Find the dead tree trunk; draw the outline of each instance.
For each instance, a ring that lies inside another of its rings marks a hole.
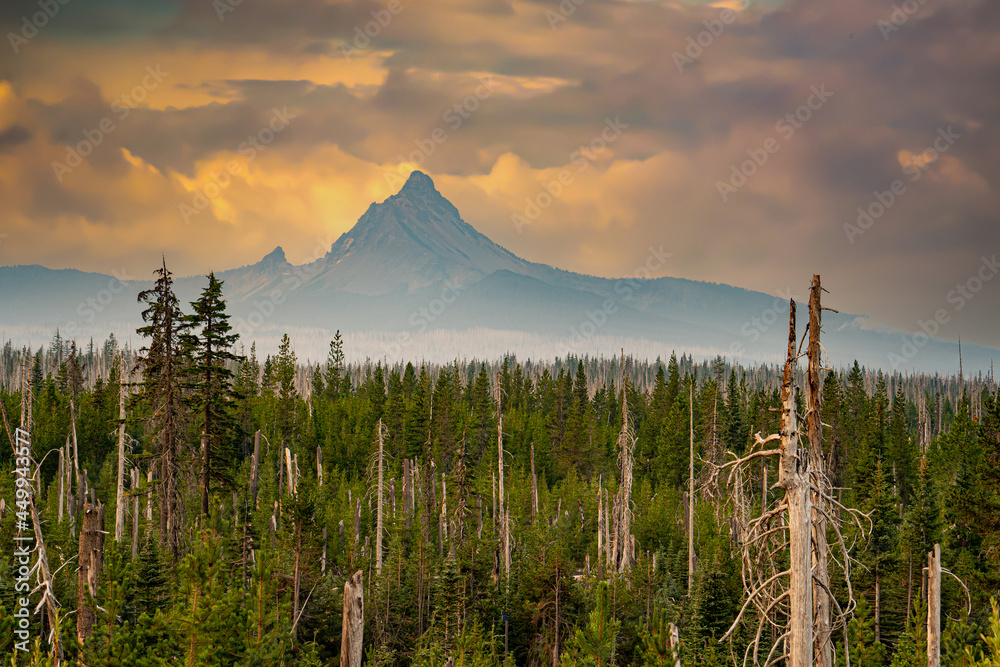
[[[322,548],[321,563],[321,573],[325,575],[326,571],[328,534],[326,525],[324,526],[322,532],[323,544]]]
[[[258,482],[260,455],[260,445],[261,431],[257,430],[254,437],[254,449],[251,462],[251,471],[250,486],[251,502],[256,509],[258,506],[257,498],[258,494]]]
[[[693,426],[693,380],[690,389],[689,418],[689,471],[688,540],[688,594],[691,595],[693,588],[693,581],[695,569],[694,530],[694,449]]]
[[[354,536],[354,544],[356,550],[360,543],[361,513],[361,499],[359,498],[355,501],[354,522],[354,528],[353,532]]]
[[[506,550],[507,538],[507,523],[505,509],[504,457],[502,434],[501,384],[499,378],[499,371],[496,375],[497,399],[497,437],[498,459],[498,504],[499,536],[500,545],[503,550],[503,561],[505,568],[505,573],[509,579],[509,557]]]
[[[376,538],[375,542],[376,556],[376,569],[379,575],[382,569],[383,561],[383,463],[384,450],[383,431],[383,424],[381,418],[378,423],[378,459],[377,504]]]
[[[816,581],[813,585],[816,625],[815,648],[815,667],[832,667],[830,599],[828,595],[829,583],[827,552],[827,526],[824,496],[829,490],[826,478],[821,415],[822,407],[820,370],[821,366],[821,346],[820,341],[822,317],[821,296],[822,289],[819,275],[813,275],[809,303],[809,330],[807,396],[807,418],[809,438],[809,459],[811,484],[816,489],[812,494],[812,533],[814,574]]]
[[[762,515],[765,512],[768,505],[768,464],[766,460],[762,460],[762,488],[761,511]]]
[[[318,485],[321,486],[323,485],[323,476],[324,476],[322,452],[322,448],[319,444],[317,447],[317,477]]]
[[[362,661],[363,630],[364,624],[364,607],[363,574],[360,570],[349,578],[344,587],[344,597],[342,631],[342,641],[340,659],[340,667],[361,667]]]
[[[795,302],[790,302],[788,349],[782,385],[781,452],[778,485],[785,490],[788,507],[789,534],[791,615],[787,642],[790,667],[811,667],[813,660],[813,593],[811,560],[812,514],[809,481],[809,460],[807,452],[800,451],[797,417],[795,407],[795,367],[796,353]]]
[[[296,486],[295,471],[293,465],[290,449],[286,447],[284,450],[284,457],[287,470],[287,474],[288,494],[294,496],[296,493]]]
[[[632,547],[631,524],[632,515],[631,504],[631,496],[633,479],[635,435],[629,423],[627,403],[627,380],[623,361],[622,374],[622,425],[618,440],[620,477],[618,492],[615,496],[613,550],[613,565],[618,572],[624,574],[630,569],[634,560],[634,553]]]
[[[531,468],[531,488],[532,498],[531,496],[532,523],[535,522],[538,511],[538,492],[537,479],[535,467],[535,451],[534,444],[532,441],[530,449],[530,454],[531,458],[530,462]]]
[[[139,521],[140,517],[139,510],[139,496],[137,492],[139,484],[139,472],[137,468],[133,468],[131,472],[131,489],[133,498],[132,501],[132,557],[134,560],[137,556],[139,532]]]
[[[70,401],[71,425],[71,429],[73,448],[73,465],[74,475],[76,479],[77,497],[77,513],[82,510],[84,499],[82,491],[82,486],[80,478],[79,458],[78,447],[74,400],[71,396]]]
[[[124,360],[123,352],[120,356],[119,397],[119,417],[117,486],[116,495],[115,534],[115,542],[121,542],[124,532],[125,501],[124,494],[124,471],[125,457],[124,453],[125,439],[125,403]]]
[[[103,559],[103,506],[87,503],[84,507],[79,541],[78,564],[77,637],[81,645],[89,637],[96,617],[93,606],[88,602],[88,595],[93,599],[97,595]]]
[[[64,455],[64,451],[61,447],[58,451],[58,503],[57,518],[59,523],[62,523],[64,516],[65,470],[66,461]]]
[[[146,502],[146,521],[152,521],[153,513],[153,496],[152,485],[153,471],[151,469],[147,471],[147,482],[148,488]]]
[[[297,638],[296,629],[300,611],[299,607],[301,587],[301,567],[302,535],[302,521],[301,517],[296,517],[296,539],[294,567],[293,600],[293,611],[292,616],[294,623],[292,631],[293,638]]]
[[[933,551],[928,553],[928,594],[927,639],[927,661],[928,667],[940,667],[941,658],[940,647],[941,634],[940,629],[941,601],[941,553],[940,544],[935,544]]]

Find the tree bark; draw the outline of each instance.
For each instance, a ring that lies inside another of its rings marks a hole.
[[[940,652],[941,578],[941,553],[940,544],[935,544],[933,551],[928,553],[928,588],[927,633],[927,661],[928,667],[940,667],[941,656]]]
[[[62,523],[64,516],[65,466],[64,452],[61,447],[58,451],[58,503],[57,518],[59,523]]]
[[[378,464],[377,509],[376,534],[375,546],[376,552],[376,571],[381,574],[383,562],[383,462],[384,447],[383,436],[383,424],[381,418],[378,423]]]
[[[822,491],[827,491],[821,415],[822,407],[820,371],[821,367],[821,348],[820,341],[822,316],[821,297],[822,288],[819,275],[813,275],[809,303],[809,331],[807,397],[807,418],[809,437],[810,478],[814,487]],[[832,661],[830,602],[826,589],[819,583],[813,583],[813,591],[816,622],[815,649],[815,667],[831,667]],[[815,577],[828,587],[829,583],[827,552],[826,515],[822,510],[825,504],[820,492],[813,492],[811,500],[813,506],[812,519],[813,564],[815,568]]]
[[[317,447],[317,475],[318,485],[321,486],[323,485],[323,474],[324,472],[323,467],[322,448],[319,444]]]
[[[139,532],[139,521],[140,517],[139,510],[139,497],[136,491],[139,485],[139,472],[137,468],[133,468],[131,472],[131,488],[133,497],[132,502],[133,506],[132,517],[132,557],[134,560],[137,556]]]
[[[251,464],[251,472],[250,487],[251,501],[255,509],[258,505],[257,499],[258,495],[258,482],[260,455],[260,445],[261,431],[257,430],[254,437],[254,449]]]
[[[94,609],[87,601],[88,592],[93,599],[97,595],[103,559],[103,506],[86,503],[84,507],[79,540],[78,563],[77,637],[81,644],[89,637],[96,617]]]
[[[124,494],[124,469],[125,457],[124,453],[125,437],[125,421],[126,417],[125,408],[124,357],[120,355],[119,399],[119,417],[117,486],[116,493],[115,540],[121,542],[124,532],[125,499]]]
[[[688,594],[691,595],[693,588],[693,581],[695,569],[694,530],[694,449],[693,426],[693,381],[690,390],[689,417],[689,473],[688,540]]]
[[[532,441],[530,450],[531,462],[531,489],[532,495],[531,504],[532,514],[531,514],[533,524],[535,520],[538,510],[538,494],[537,479],[535,467],[535,451],[534,444]]]
[[[364,616],[363,572],[359,570],[349,578],[344,587],[344,596],[341,651],[340,662],[340,667],[361,667],[362,655]]]
[[[789,568],[790,572],[791,603],[789,637],[787,641],[790,667],[810,667],[813,663],[813,593],[811,559],[812,513],[809,483],[809,460],[807,452],[800,452],[798,426],[795,408],[795,371],[796,351],[795,300],[790,302],[788,348],[781,392],[783,407],[781,422],[781,460],[778,484],[785,490],[788,509],[790,552]]]
[[[71,396],[70,401],[71,425],[71,429],[73,449],[73,465],[74,475],[76,479],[77,497],[77,512],[81,511],[83,506],[84,500],[81,490],[82,485],[80,479],[79,459],[77,435],[75,416],[75,407],[74,400]]]

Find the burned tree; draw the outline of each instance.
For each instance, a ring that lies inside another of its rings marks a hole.
[[[633,515],[632,508],[632,491],[634,467],[634,455],[637,439],[629,417],[627,399],[628,380],[625,372],[623,360],[622,373],[622,423],[616,445],[618,452],[619,476],[619,488],[614,498],[611,521],[612,525],[610,566],[612,570],[623,574],[629,571],[635,559],[634,540],[631,529]]]
[[[85,503],[79,541],[78,564],[77,637],[81,645],[90,635],[96,618],[93,599],[97,596],[103,562],[104,544],[104,506]]]
[[[362,660],[364,613],[363,572],[359,569],[345,582],[343,608],[342,641],[341,647],[340,662],[341,667],[361,667]]]
[[[757,630],[744,652],[743,664],[760,665],[761,645],[764,628],[773,627],[778,634],[763,662],[765,666],[784,661],[792,667],[829,664],[824,662],[830,654],[829,637],[833,629],[843,628],[855,605],[850,576],[852,560],[842,534],[840,517],[829,510],[836,507],[864,533],[863,513],[843,507],[833,496],[821,462],[822,446],[819,395],[819,276],[814,277],[810,324],[809,411],[806,416],[810,431],[810,449],[800,446],[799,418],[796,408],[796,369],[799,356],[796,350],[795,301],[790,302],[788,344],[781,389],[780,432],[763,438],[758,432],[753,449],[741,458],[730,451],[731,461],[711,468],[710,483],[713,487],[724,471],[733,509],[734,538],[740,550],[742,576],[747,598],[723,640],[730,638],[751,608],[757,612]],[[777,457],[779,477],[773,488],[785,492],[754,518],[749,464],[764,457]],[[826,561],[838,559],[843,573],[847,599],[842,605],[831,592]],[[778,449],[763,449],[768,443],[780,441]],[[827,544],[827,529],[834,535],[834,546]],[[836,610],[834,623],[830,619],[830,608]],[[787,560],[787,569],[778,569]]]

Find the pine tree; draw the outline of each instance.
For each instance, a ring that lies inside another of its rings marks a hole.
[[[892,491],[882,458],[877,457],[870,477],[864,479],[865,484],[862,488],[862,508],[868,515],[871,522],[871,529],[861,559],[871,576],[873,584],[872,592],[875,610],[874,627],[874,641],[881,642],[881,618],[882,588],[888,574],[892,569],[896,561],[896,547],[898,531],[898,521],[897,500]]]
[[[595,590],[593,610],[589,614],[586,625],[577,628],[567,647],[567,653],[562,662],[565,667],[609,667],[612,663],[620,629],[620,621],[612,618],[608,596],[608,585],[604,582],[599,582]]]
[[[197,301],[191,303],[193,313],[185,318],[185,331],[181,337],[182,345],[191,362],[187,370],[188,380],[185,387],[191,392],[187,402],[194,413],[202,447],[201,496],[201,513],[207,517],[209,510],[210,485],[213,480],[224,485],[232,485],[232,474],[229,469],[236,459],[231,435],[235,425],[234,412],[236,407],[231,388],[232,373],[226,363],[240,360],[231,350],[238,336],[232,332],[222,291],[223,281],[218,280],[213,273],[208,274],[208,284]]]
[[[349,381],[345,374],[345,357],[343,349],[343,341],[339,330],[337,330],[334,338],[330,343],[330,349],[328,355],[326,373],[324,378],[325,382],[325,389],[327,398],[335,400],[341,395],[344,389],[343,383],[346,378]],[[349,385],[347,389],[349,392]]]
[[[295,386],[296,366],[296,356],[291,347],[291,342],[286,332],[281,339],[278,354],[274,361],[274,381],[277,385],[278,411],[277,419],[279,431],[282,437],[291,439],[297,430],[295,404],[299,394]]]
[[[164,261],[162,265],[155,273],[157,277],[153,288],[139,293],[138,302],[147,304],[141,318],[147,324],[136,331],[149,341],[139,352],[139,362],[143,375],[140,397],[151,413],[148,421],[150,434],[159,445],[155,462],[159,480],[157,485],[160,519],[160,536],[172,558],[176,561],[180,555],[184,515],[180,478],[180,472],[186,453],[182,436],[184,423],[182,376],[186,364],[180,338],[186,323],[172,288],[173,281]]]
[[[220,539],[203,530],[193,551],[182,559],[178,568],[179,589],[170,616],[170,621],[181,652],[181,664],[191,667],[232,665],[245,654],[245,640],[246,614],[240,603],[241,588],[229,588],[221,573],[222,564]]]
[[[76,342],[75,340],[70,343],[70,352],[67,361],[67,384],[68,392],[74,399],[80,395],[84,388],[83,366],[80,363]]]
[[[886,650],[885,646],[876,639],[875,624],[866,600],[862,595],[859,599],[852,619],[848,622],[847,630],[850,664],[856,667],[881,667],[885,664]],[[843,646],[838,643],[837,648],[838,659],[836,664],[846,664],[847,660],[843,653]]]
[[[897,643],[896,650],[889,667],[922,667],[927,664],[927,646],[926,623],[927,612],[926,603],[920,601],[914,608],[913,612],[907,620],[905,632]]]
[[[668,621],[667,615],[663,609],[656,608],[649,620],[649,630],[641,632],[644,649],[643,656],[643,667],[673,667],[682,658],[681,647],[672,645],[671,627],[673,624]]]
[[[276,553],[271,549],[263,549],[257,553],[256,559],[251,569],[251,580],[246,602],[248,616],[247,620],[245,644],[247,648],[246,666],[263,667],[267,665],[279,664],[286,659],[291,647],[291,610],[287,598],[278,594],[277,581],[275,577]]]
[[[144,611],[152,614],[168,605],[169,591],[168,566],[164,561],[159,547],[159,543],[151,539],[147,539],[144,543],[133,566],[134,570],[134,578],[136,582],[142,582],[132,592],[126,606],[127,617],[136,620]]]
[[[914,553],[918,558],[917,562],[923,562],[928,552],[933,549],[933,545],[941,540],[942,528],[941,510],[936,485],[928,466],[926,458],[922,458],[920,462],[918,481],[915,493],[914,501],[907,514],[907,531],[908,541]]]
[[[132,652],[134,639],[131,634],[128,622],[122,623],[126,610],[126,598],[135,586],[133,569],[127,558],[126,547],[117,541],[110,541],[105,550],[98,599],[101,604],[95,605],[96,617],[91,634],[87,639],[82,651],[85,656],[84,661],[88,667],[117,667]]]
[[[1000,609],[995,598],[991,598],[990,602],[991,606],[991,614],[989,618],[989,634],[985,634],[981,635],[982,639],[986,645],[986,654],[981,661],[975,663],[977,667],[1000,667]]]
[[[735,370],[731,370],[727,386],[727,394],[725,407],[726,423],[725,421],[724,441],[727,449],[739,455],[744,451],[749,438],[749,432],[744,423],[743,410],[740,387],[737,383]]]
[[[908,504],[911,498],[913,485],[916,481],[917,469],[917,455],[916,448],[909,435],[907,415],[907,401],[901,385],[898,390],[891,409],[887,438],[888,459],[892,461],[898,493],[903,503]]]

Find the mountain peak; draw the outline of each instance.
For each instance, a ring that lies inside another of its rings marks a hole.
[[[287,260],[283,248],[279,245],[272,251],[263,258],[262,257],[261,263],[275,264],[280,263],[285,263]]]
[[[410,192],[421,193],[436,193],[437,191],[432,179],[426,174],[418,170],[412,171],[403,187],[400,191],[402,193]]]
[[[324,258],[328,266],[338,268],[329,277],[339,288],[365,295],[387,294],[401,289],[412,292],[451,280],[455,285],[478,279],[500,269],[524,271],[527,263],[495,243],[464,221],[456,207],[437,190],[431,177],[418,170],[413,170],[399,191],[382,202],[372,204],[351,230],[341,235]]]

